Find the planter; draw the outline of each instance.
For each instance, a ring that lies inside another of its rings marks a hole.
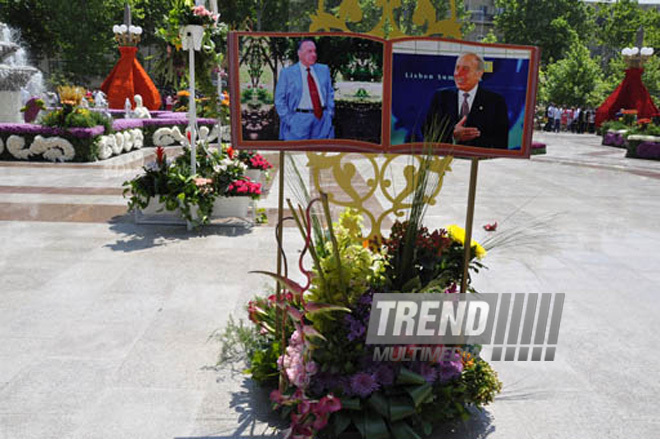
[[[212,217],[215,218],[228,218],[226,217],[244,218],[248,218],[248,211],[252,198],[245,196],[236,196],[234,197],[221,197],[216,200],[213,208]]]
[[[169,211],[165,209],[165,204],[160,202],[158,196],[154,198],[151,198],[146,208],[135,211],[134,219],[136,223],[141,224],[185,224],[185,220],[181,217],[181,213],[178,209],[174,211]]]
[[[245,171],[245,176],[247,177],[253,182],[259,183],[263,184],[262,180],[263,176],[263,171],[256,169],[249,169]]]
[[[201,50],[202,41],[204,34],[205,26],[197,25],[186,25],[180,29],[180,34],[182,42],[182,49],[185,50],[193,49],[197,51]]]

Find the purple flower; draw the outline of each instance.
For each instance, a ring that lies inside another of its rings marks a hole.
[[[423,376],[427,383],[432,383],[436,381],[438,374],[437,370],[434,367],[427,363],[423,363],[420,367],[419,373]]]
[[[374,377],[378,383],[382,386],[389,386],[393,384],[395,376],[394,371],[390,366],[386,365],[381,365],[374,371]]]
[[[113,121],[113,129],[116,131],[122,131],[130,129],[141,128],[143,127],[143,119],[118,119]]]
[[[345,321],[348,325],[349,329],[349,333],[347,337],[348,337],[349,341],[353,341],[363,336],[366,331],[365,325],[360,321],[356,319],[351,315],[346,315]]]
[[[375,391],[378,390],[379,386],[375,379],[373,375],[365,372],[361,372],[352,376],[350,380],[351,391],[355,394],[361,397],[366,397]]]
[[[100,135],[104,132],[104,126],[99,126],[88,128],[78,128],[62,129],[58,128],[32,124],[10,123],[0,123],[0,133],[2,134],[31,135],[58,136],[70,135],[77,138],[88,138]]]
[[[445,383],[454,379],[458,378],[461,374],[463,369],[463,365],[461,361],[457,360],[458,361],[442,361],[438,363],[438,378],[441,383]]]

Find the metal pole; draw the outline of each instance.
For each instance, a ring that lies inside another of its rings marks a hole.
[[[278,209],[278,232],[277,272],[278,276],[282,276],[282,253],[280,247],[283,248],[283,227],[282,227],[284,203],[284,182],[285,160],[285,155],[284,151],[280,151],[279,158],[279,170]],[[276,338],[277,336],[277,331],[280,331],[281,353],[283,355],[287,346],[286,333],[286,323],[287,315],[284,309],[278,308],[276,316]],[[280,392],[284,390],[286,382],[285,372],[283,367],[279,377],[279,386]],[[278,282],[276,285],[276,295],[278,304],[281,300],[282,289]]]
[[[464,262],[460,293],[465,293],[467,289],[468,271],[469,264],[471,257],[471,239],[473,223],[474,209],[476,194],[476,190],[479,158],[473,158],[471,161],[471,167],[468,200],[465,229],[464,252]]]
[[[190,92],[189,101],[189,129],[190,135],[191,157],[191,176],[196,174],[196,109],[195,92],[195,50],[192,43],[192,35],[189,34],[185,36],[189,39],[190,43],[189,50],[189,94]]]

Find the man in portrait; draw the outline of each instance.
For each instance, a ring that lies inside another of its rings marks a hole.
[[[335,107],[334,100],[334,92],[329,69],[327,65],[316,63],[317,59],[316,46],[312,40],[306,39],[299,42],[297,52],[299,61],[295,64],[282,70],[279,76],[275,93],[275,106],[280,119],[279,139],[286,140],[327,139],[334,138],[334,128],[332,122]]]
[[[423,130],[426,137],[431,133],[437,132],[439,127],[445,128],[440,139],[424,139],[428,141],[434,141],[472,146],[504,149],[508,148],[508,138],[509,126],[506,102],[501,95],[487,90],[479,84],[485,69],[483,58],[474,53],[464,53],[457,60],[454,71],[455,88],[438,89],[432,97]]]

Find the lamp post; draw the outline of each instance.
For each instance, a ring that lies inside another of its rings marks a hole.
[[[630,68],[642,68],[644,63],[653,55],[655,49],[648,47],[627,47],[622,49],[621,53],[629,69]]]

